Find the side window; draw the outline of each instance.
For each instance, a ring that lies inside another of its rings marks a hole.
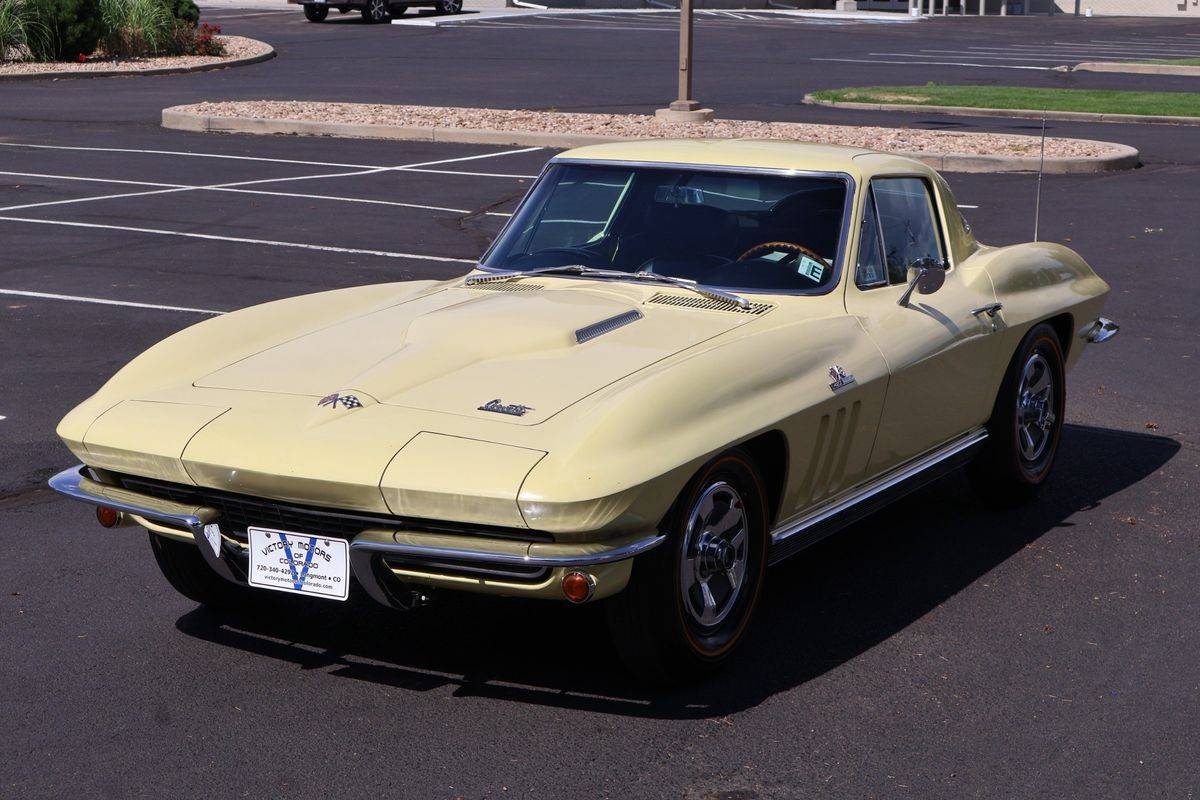
[[[876,206],[872,192],[868,188],[861,226],[856,274],[856,285],[861,289],[867,289],[888,284],[887,274],[884,267]]]
[[[889,283],[907,283],[907,266],[928,257],[940,264],[944,262],[944,253],[933,203],[927,183],[919,178],[884,178],[872,181],[872,193],[876,203],[882,235],[885,260]]]

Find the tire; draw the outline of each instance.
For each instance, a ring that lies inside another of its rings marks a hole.
[[[387,0],[367,0],[367,5],[361,9],[361,14],[365,22],[372,24],[387,22],[390,18],[390,12]]]
[[[629,587],[606,602],[606,618],[619,655],[633,674],[646,683],[683,683],[712,673],[732,656],[742,639],[758,602],[764,581],[768,547],[767,496],[764,481],[747,451],[737,447],[711,461],[688,483],[668,516],[669,539],[634,563]],[[734,590],[731,571],[738,581]]]
[[[197,546],[174,540],[151,532],[149,538],[156,561],[163,575],[175,590],[185,597],[203,605],[224,610],[234,609],[244,604],[249,590],[231,583],[218,575],[208,565],[198,551]]]
[[[463,0],[438,0],[436,7],[437,12],[441,14],[456,14],[461,13],[463,6]]]
[[[1034,327],[1021,341],[1004,377],[988,426],[989,436],[983,450],[969,468],[969,474],[977,491],[995,506],[1014,506],[1031,500],[1048,478],[1054,463],[1060,441],[1065,411],[1065,372],[1061,344],[1053,327],[1043,323]]]
[[[328,15],[328,6],[321,4],[307,4],[303,6],[305,18],[310,22],[318,23],[324,21]]]

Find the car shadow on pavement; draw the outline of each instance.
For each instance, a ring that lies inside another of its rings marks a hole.
[[[440,597],[443,602],[409,615],[390,611],[361,596],[341,604],[264,593],[251,612],[219,614],[199,607],[178,619],[177,628],[188,636],[328,674],[411,691],[428,691],[452,686],[454,694],[650,718],[716,718],[751,707],[826,673],[897,633],[1055,527],[1071,527],[1070,516],[1103,505],[1106,499],[1152,474],[1180,450],[1178,442],[1165,437],[1072,425],[1066,427],[1055,473],[1036,503],[1011,511],[989,510],[977,502],[963,474],[949,476],[772,570],[755,624],[739,657],[723,671],[701,683],[682,688],[650,689],[636,685],[624,672],[606,635],[602,609],[454,594]]]

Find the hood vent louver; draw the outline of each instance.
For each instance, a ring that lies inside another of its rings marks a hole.
[[[771,304],[763,303],[752,303],[745,309],[733,303],[700,296],[685,296],[661,293],[657,293],[645,302],[651,304],[659,304],[692,309],[721,311],[755,315],[760,315],[775,307]]]
[[[505,292],[529,292],[542,290],[545,286],[541,284],[518,282],[501,282],[477,283],[465,285],[464,288],[476,290],[504,291]]]
[[[577,344],[581,344],[637,321],[643,318],[643,314],[636,310],[630,310],[590,325],[586,326],[575,331],[575,337]]]

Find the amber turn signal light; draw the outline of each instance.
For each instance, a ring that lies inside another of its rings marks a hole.
[[[595,591],[596,581],[593,576],[579,571],[573,571],[565,575],[562,580],[562,588],[564,595],[570,602],[578,604],[590,600]]]
[[[112,528],[118,525],[121,520],[121,513],[114,509],[106,506],[98,506],[96,509],[96,516],[100,525],[105,528]]]

